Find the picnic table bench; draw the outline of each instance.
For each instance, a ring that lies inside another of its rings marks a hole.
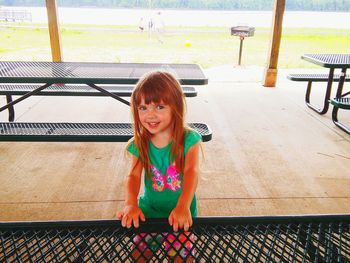
[[[321,114],[325,114],[328,110],[330,99],[331,94],[331,90],[326,90],[323,107],[322,109],[310,103],[310,97],[312,85],[313,82],[328,82],[329,80],[329,74],[309,73],[300,74],[297,73],[287,74],[287,78],[293,81],[296,81],[307,82],[307,86],[305,98],[305,102],[308,107],[312,109]],[[339,82],[340,76],[340,74],[334,74],[333,77],[332,81],[335,82]],[[350,75],[347,74],[345,78],[345,82],[349,82],[350,80]]]
[[[133,135],[133,127],[131,123],[40,123],[34,122],[30,123],[16,122],[0,122],[0,141],[40,141],[63,142],[127,142]],[[188,126],[198,132],[202,137],[202,141],[205,142],[210,141],[212,137],[212,132],[206,124],[200,123],[189,123]]]
[[[0,95],[7,96],[7,105],[0,107],[0,112],[9,109],[9,121],[14,120],[14,105],[27,98],[34,95],[51,96],[109,96],[127,105],[131,104],[122,97],[131,95],[132,88],[143,75],[149,71],[158,70],[168,71],[174,74],[183,86],[184,93],[189,97],[197,95],[196,90],[192,87],[188,87],[184,85],[206,85],[208,81],[200,67],[194,64],[171,64],[149,63],[102,63],[80,62],[5,62],[0,62]],[[126,141],[132,136],[132,125],[128,123],[15,123],[1,122],[0,127],[0,141]],[[210,141],[212,133],[208,125],[200,123],[189,123],[189,126],[198,131],[202,136],[203,141]],[[12,100],[12,95],[21,95],[16,100]]]
[[[316,215],[282,216],[234,217],[202,217],[194,218],[190,233],[182,243],[190,242],[192,246],[190,253],[182,260],[186,261],[191,257],[196,262],[332,262],[350,262],[350,214],[343,215]],[[134,260],[147,260],[145,251],[135,245],[134,237],[140,233],[146,233],[158,247],[149,262],[171,262],[167,256],[167,250],[162,240],[166,240],[167,236],[173,232],[166,219],[148,219],[138,228],[123,229],[119,220],[67,221],[26,222],[0,222],[0,262],[134,262]]]
[[[0,95],[6,96],[6,100],[8,104],[13,101],[12,96],[21,96],[25,95],[29,93],[32,96],[95,96],[110,96],[105,93],[99,91],[91,87],[86,85],[68,84],[53,84],[47,88],[43,90],[38,91],[37,93],[33,93],[33,91],[41,87],[41,84],[0,84]],[[133,85],[102,85],[101,88],[112,94],[116,95],[120,97],[130,97],[135,86]],[[197,91],[194,87],[182,86],[183,92],[186,97],[193,97],[197,96]],[[10,121],[14,121],[15,115],[14,105],[10,105],[8,108],[9,115],[8,120]]]

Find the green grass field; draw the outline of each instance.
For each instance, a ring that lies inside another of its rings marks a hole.
[[[166,28],[164,33],[160,37],[161,42],[154,31],[150,36],[148,32],[141,32],[130,26],[108,26],[64,25],[61,29],[61,42],[64,61],[128,62],[156,62],[179,63],[198,63],[204,68],[228,64],[236,65],[238,61],[239,45],[239,38],[230,35],[229,28],[210,27],[200,28]],[[280,49],[279,68],[294,68],[313,67],[313,65],[300,59],[301,55],[305,53],[348,53],[350,44],[350,30],[318,29],[284,29]],[[48,29],[43,25],[12,23],[0,23],[0,60],[16,60],[51,61],[51,55]],[[270,38],[270,28],[256,28],[254,37],[244,39],[242,62],[243,65],[265,66]]]

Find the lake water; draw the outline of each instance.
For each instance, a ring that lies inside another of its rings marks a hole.
[[[160,18],[166,26],[220,26],[229,27],[239,25],[245,25],[257,27],[270,27],[272,19],[272,11],[218,11],[196,10],[158,10],[136,9],[113,9],[91,8],[65,8],[59,8],[59,19],[61,24],[83,24],[106,25],[138,25],[141,17],[146,21],[157,16],[157,11],[161,12]],[[306,28],[350,28],[350,12],[302,12],[286,11],[284,15],[283,27]],[[4,9],[17,9],[26,10],[32,13],[32,22],[37,23],[47,23],[47,15],[45,7],[1,7]]]

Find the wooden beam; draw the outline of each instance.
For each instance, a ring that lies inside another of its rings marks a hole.
[[[57,9],[57,5],[56,0],[46,0],[47,13],[48,17],[48,24],[50,39],[52,57],[52,61],[57,62],[62,61],[61,43],[58,14]]]
[[[271,33],[271,38],[270,45],[267,62],[264,74],[263,86],[267,87],[275,87],[277,76],[277,68],[279,52],[281,38],[282,32],[282,28],[283,16],[285,8],[285,0],[275,0],[274,6],[272,26]]]

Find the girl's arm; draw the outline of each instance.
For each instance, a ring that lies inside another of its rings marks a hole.
[[[190,210],[190,206],[193,199],[198,182],[198,175],[199,155],[200,143],[196,143],[196,144],[190,147],[186,155],[186,161],[184,171],[183,182],[183,186],[182,191],[176,206],[170,214],[168,219],[170,225],[172,225],[175,232],[182,228],[187,232],[192,223],[192,218]]]
[[[126,186],[125,197],[125,205],[122,211],[117,212],[117,218],[122,221],[122,226],[129,228],[133,225],[137,228],[139,225],[139,217],[143,221],[145,221],[145,217],[141,210],[138,206],[138,196],[140,188],[141,182],[141,176],[143,167],[140,161],[134,155],[132,158],[132,162],[130,174],[126,177],[125,188]]]

